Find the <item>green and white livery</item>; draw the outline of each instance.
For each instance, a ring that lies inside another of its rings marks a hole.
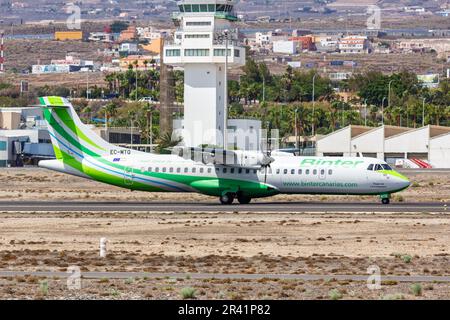
[[[242,204],[247,204],[254,198],[270,197],[281,193],[292,194],[377,195],[387,204],[392,193],[402,191],[410,185],[408,179],[391,168],[384,162],[373,158],[296,157],[282,156],[269,157],[261,153],[187,148],[175,148],[176,154],[168,155],[156,155],[118,147],[103,140],[80,120],[70,102],[63,97],[45,97],[40,98],[57,160],[46,160],[39,163],[41,167],[133,190],[153,192],[195,192],[220,198],[221,204],[232,204],[236,198]],[[187,150],[203,155],[199,158],[185,155]],[[218,154],[224,155],[220,162]],[[223,160],[231,157],[231,162]]]

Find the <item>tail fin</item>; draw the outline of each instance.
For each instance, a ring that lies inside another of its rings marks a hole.
[[[86,156],[98,157],[108,155],[112,149],[120,149],[108,143],[102,139],[87,126],[81,122],[72,105],[66,98],[58,97],[42,97],[39,102],[43,107],[44,117],[47,123],[55,153],[57,159],[62,160],[66,157],[71,157],[83,158]]]

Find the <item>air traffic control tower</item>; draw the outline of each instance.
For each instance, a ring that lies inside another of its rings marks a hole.
[[[235,0],[184,0],[178,2],[179,12],[173,14],[173,19],[177,28],[172,42],[166,42],[164,49],[164,60],[166,64],[184,68],[184,115],[183,136],[185,145],[196,147],[202,145],[224,146],[223,132],[227,122],[227,85],[227,69],[232,66],[241,66],[245,64],[245,48],[238,41],[237,31],[232,28],[232,23],[238,19],[234,13]],[[228,49],[228,57],[224,54]]]

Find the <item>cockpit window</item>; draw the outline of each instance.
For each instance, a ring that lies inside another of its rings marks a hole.
[[[393,170],[390,166],[386,164],[382,164],[383,169],[385,170],[392,171]]]
[[[369,171],[373,171],[374,168],[374,164],[370,164],[368,168],[366,169]]]
[[[378,163],[375,167],[375,171],[379,171],[383,170],[383,167],[379,164]]]

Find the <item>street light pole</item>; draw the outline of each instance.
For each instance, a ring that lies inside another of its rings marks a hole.
[[[298,108],[296,108],[295,111],[295,132],[296,146],[297,151],[299,148],[298,130],[298,124],[297,120]]]
[[[138,101],[138,64],[136,64],[136,89],[135,100]]]
[[[422,111],[422,127],[426,126],[425,125],[425,104],[426,98],[423,98]]]
[[[391,80],[388,85],[388,106],[390,109],[391,105],[391,85],[394,80]]]
[[[313,110],[312,113],[312,135],[314,138],[315,134],[315,80],[317,75],[316,73],[313,77],[312,97]]]
[[[383,97],[382,102],[382,124],[384,127],[384,103],[386,99],[386,97]]]
[[[265,77],[263,74],[263,101],[264,103],[266,99],[265,98]]]
[[[367,125],[367,100],[366,98],[364,103],[365,105],[365,110],[364,121],[366,127]]]

